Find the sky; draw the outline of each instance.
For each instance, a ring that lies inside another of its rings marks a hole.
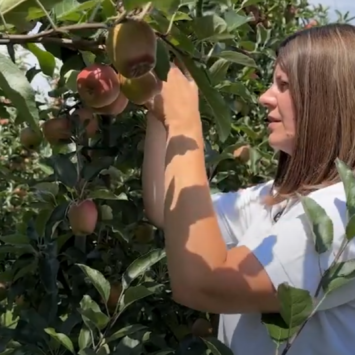
[[[330,20],[335,20],[337,17],[334,12],[335,8],[336,9],[343,13],[350,11],[350,17],[355,16],[355,0],[308,0],[308,3],[316,5],[321,4],[326,7],[329,7],[330,12],[329,13]],[[38,74],[32,82],[32,86],[33,86],[35,90],[40,90],[46,97],[46,93],[51,89],[46,79],[42,74]],[[38,64],[36,59],[30,52],[26,58],[26,62],[30,68],[31,67]],[[6,53],[6,46],[0,46],[0,52]],[[355,21],[352,22],[355,24]]]
[[[355,16],[355,1],[353,0],[309,0],[307,1],[311,4],[319,4],[319,3],[325,6],[330,7],[330,11],[334,12],[334,9],[336,9],[343,13],[347,11],[348,11]]]

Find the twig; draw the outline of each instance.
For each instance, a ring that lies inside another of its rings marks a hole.
[[[87,50],[93,52],[100,52],[104,49],[103,40],[89,40],[78,38],[73,39],[69,38],[62,38],[57,35],[72,31],[76,31],[90,29],[106,29],[107,25],[103,23],[82,23],[84,24],[79,24],[64,26],[56,29],[49,29],[36,34],[8,34],[4,33],[0,34],[0,45],[33,43],[42,43],[40,44],[53,43],[75,50]]]
[[[43,39],[43,38],[58,34],[58,32],[65,32],[82,30],[91,29],[106,29],[108,26],[104,23],[81,23],[83,24],[78,24],[65,26],[57,28],[57,30],[53,29],[48,30],[40,32],[36,34],[28,34],[24,35],[14,34],[1,34],[1,39],[9,39],[13,41],[20,40],[30,42],[36,39]]]
[[[58,29],[56,25],[53,21],[49,14],[43,5],[40,0],[35,0],[37,4],[41,9],[44,13],[49,22],[53,29],[54,30],[57,32],[58,32]]]
[[[116,16],[110,17],[109,20],[115,20],[114,23],[114,25],[119,24],[119,23],[124,21],[126,19],[127,15],[128,15],[126,11],[121,12],[118,16]]]
[[[36,39],[32,40],[20,39],[0,39],[0,44],[15,44],[38,43],[44,44],[49,43],[54,43],[75,50],[81,50],[95,52],[102,52],[104,49],[106,47],[98,42],[86,40],[78,39],[68,39],[60,38],[46,37],[40,40]]]
[[[156,35],[160,38],[174,51],[178,53],[183,56],[184,56],[188,55],[182,50],[177,47],[173,44],[166,38],[165,34],[161,34],[156,32]],[[203,58],[198,57],[194,56],[193,56],[189,54],[189,57],[194,60],[199,62],[203,62]]]
[[[91,14],[89,20],[88,18],[88,23],[92,23],[90,22],[94,21],[95,18],[101,6],[101,2],[98,2],[94,9],[93,10]]]
[[[150,2],[148,2],[142,9],[140,13],[136,16],[137,19],[142,20],[143,20],[146,15],[150,12],[152,7],[152,3]]]
[[[174,24],[175,18],[177,14],[177,12],[175,12],[172,16],[170,20],[170,22],[168,28],[164,34],[164,36],[168,36],[170,33]]]
[[[5,19],[3,13],[0,12],[0,17],[6,32],[8,32],[8,27]]]
[[[294,342],[300,334],[309,321],[317,311],[322,303],[325,299],[326,297],[326,293],[319,301],[314,309],[291,339],[289,339],[281,355],[286,355],[292,346]],[[314,296],[316,298],[318,297],[323,285],[324,277],[326,276],[330,269],[334,267],[339,260],[342,254],[345,250],[348,245],[348,240],[344,239],[333,261],[330,266],[325,272],[322,276]]]

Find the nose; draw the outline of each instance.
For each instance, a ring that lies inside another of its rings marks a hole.
[[[263,106],[269,109],[274,109],[277,105],[277,101],[276,97],[272,92],[272,87],[271,87],[259,97],[259,103]]]

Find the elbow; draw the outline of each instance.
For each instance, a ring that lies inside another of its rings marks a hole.
[[[164,221],[164,215],[163,208],[159,208],[159,203],[155,201],[153,202],[143,193],[144,214],[149,221],[151,223],[156,227],[162,229],[163,229]]]
[[[172,298],[175,302],[179,304],[188,308],[193,309],[197,311],[205,311],[203,304],[203,299],[201,290],[199,289],[197,285],[190,282],[182,281],[184,282],[175,282],[171,284]]]
[[[172,297],[173,301],[185,307],[195,310],[197,310],[196,307],[195,302],[193,302],[193,296],[190,292],[190,290],[184,290],[186,291],[178,290],[174,289],[173,291],[172,289]]]
[[[164,223],[164,212],[163,203],[159,203],[161,202],[155,198],[153,198],[143,187],[143,197],[144,213],[146,217],[149,221],[151,223],[156,227],[160,229],[163,229]]]

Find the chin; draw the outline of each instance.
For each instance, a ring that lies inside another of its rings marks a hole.
[[[270,136],[269,134],[268,141],[269,145],[272,149],[276,150],[280,150],[280,143],[281,143],[279,139],[276,138],[278,137],[273,136],[273,134],[271,134]]]
[[[291,149],[289,149],[289,142],[286,142],[282,139],[278,139],[277,137],[273,137],[272,134],[271,134],[268,139],[269,146],[276,152],[281,151],[282,151],[288,154],[291,154]]]

